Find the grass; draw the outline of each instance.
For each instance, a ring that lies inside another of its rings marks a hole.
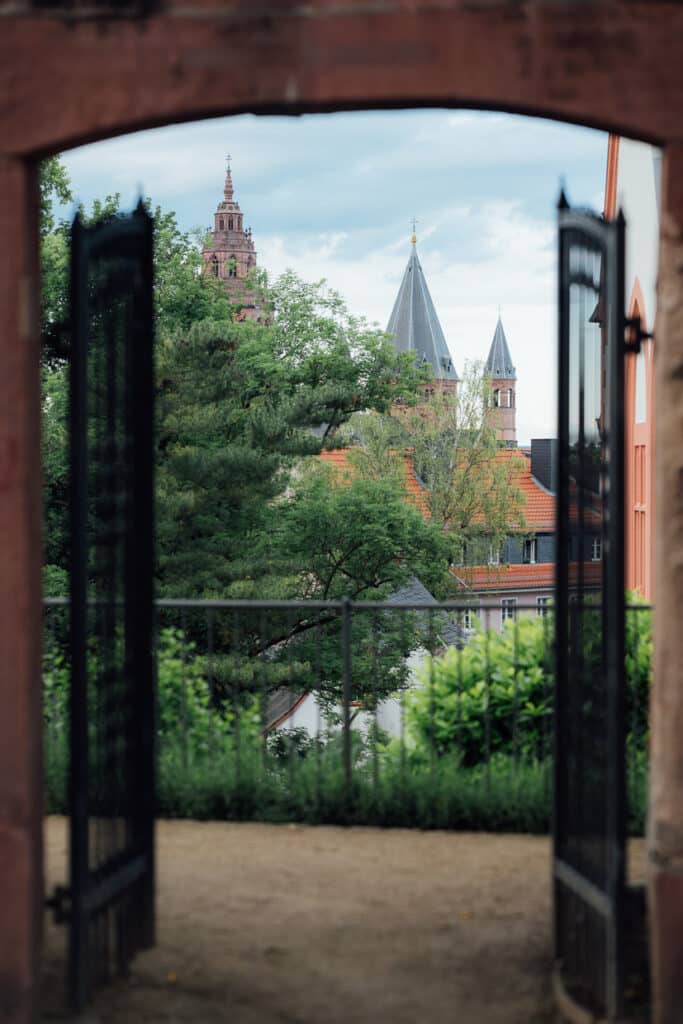
[[[255,744],[243,745],[238,754],[233,746],[222,742],[217,749],[193,756],[177,741],[166,741],[159,753],[157,787],[157,810],[160,817],[221,820],[279,822],[507,832],[548,833],[551,810],[551,772],[549,761],[523,760],[516,763],[510,755],[495,755],[488,766],[463,767],[450,758],[424,762],[400,748],[382,752],[375,761],[364,751],[355,751],[351,785],[346,787],[338,745],[308,751],[306,755],[276,756]],[[48,738],[46,753],[46,798],[49,813],[66,813],[66,744],[64,735]],[[628,775],[629,835],[643,835],[647,796],[645,758],[631,764]]]

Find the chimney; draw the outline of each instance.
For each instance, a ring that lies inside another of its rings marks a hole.
[[[557,490],[558,454],[558,442],[556,438],[531,439],[531,472],[541,485],[554,494]]]

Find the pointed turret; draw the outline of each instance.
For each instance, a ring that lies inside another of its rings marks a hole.
[[[448,389],[454,389],[459,378],[454,366],[416,251],[416,237],[413,231],[410,256],[387,327],[387,333],[393,336],[393,342],[398,351],[414,353],[417,363],[429,363],[436,382],[443,382]]]
[[[487,375],[498,380],[516,380],[516,371],[513,364],[501,318],[499,314],[489,353],[485,366]]]
[[[491,422],[498,432],[500,441],[511,448],[517,445],[516,428],[516,370],[511,356],[501,318],[499,314],[489,353],[485,366],[485,372],[490,381],[493,394],[493,406]]]

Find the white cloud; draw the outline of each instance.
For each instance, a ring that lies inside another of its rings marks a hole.
[[[486,359],[496,323],[499,305],[518,376],[518,431],[520,440],[555,434],[555,364],[556,350],[554,232],[551,226],[524,216],[517,204],[494,201],[483,206],[476,214],[464,207],[443,210],[443,223],[451,224],[475,219],[485,257],[475,262],[453,257],[453,252],[430,247],[428,230],[420,239],[418,251],[435,305],[458,370],[462,370],[466,360]],[[274,277],[290,267],[306,278],[325,279],[345,297],[351,309],[384,327],[388,320],[409,254],[409,243],[405,237],[373,249],[342,256],[338,249],[346,234],[322,235],[294,241],[283,236],[264,237],[259,244],[259,261]]]
[[[209,223],[222,190],[226,153],[232,152],[236,193],[248,223],[253,224],[259,263],[275,276],[290,266],[309,281],[324,278],[346,297],[351,310],[385,326],[409,255],[410,218],[418,217],[418,250],[456,366],[461,369],[466,359],[486,357],[494,329],[499,305],[518,375],[518,429],[520,440],[555,433],[555,203],[560,177],[565,177],[571,201],[601,207],[607,145],[604,134],[545,120],[474,111],[412,110],[283,118],[243,116],[167,127],[76,149],[65,156],[77,196],[89,203],[93,197],[117,191],[130,206],[141,190],[167,209],[174,209],[183,228]]]

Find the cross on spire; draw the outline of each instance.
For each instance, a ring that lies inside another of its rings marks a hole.
[[[227,166],[226,169],[229,174],[231,170],[231,154],[228,153],[226,157]]]

